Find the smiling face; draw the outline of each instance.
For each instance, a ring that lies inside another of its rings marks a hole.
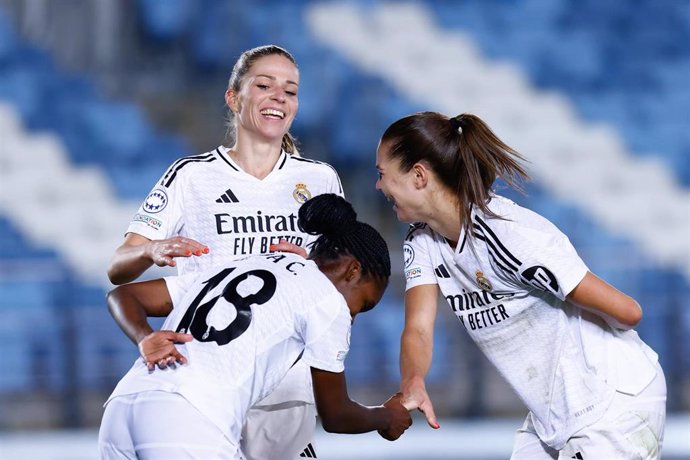
[[[280,142],[283,136],[289,130],[298,108],[298,97],[299,73],[296,65],[284,56],[277,54],[260,57],[253,63],[240,83],[239,92],[231,88],[226,92],[226,103],[235,114],[238,138],[244,135],[254,137],[271,142]]]
[[[421,220],[424,208],[423,193],[416,165],[406,172],[401,170],[399,160],[391,158],[389,154],[390,143],[382,142],[377,149],[376,160],[376,167],[378,171],[378,179],[376,183],[376,189],[382,192],[393,205],[393,209],[401,222],[413,222]]]

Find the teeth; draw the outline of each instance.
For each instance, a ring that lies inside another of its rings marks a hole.
[[[263,115],[274,116],[281,118],[282,120],[285,116],[284,112],[278,110],[272,109],[265,109],[261,111],[262,116]]]

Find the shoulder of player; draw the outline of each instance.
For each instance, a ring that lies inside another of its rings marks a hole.
[[[501,233],[508,232],[513,233],[522,229],[528,232],[534,231],[546,233],[562,233],[553,223],[543,216],[529,209],[519,205],[507,198],[499,196],[494,196],[489,206],[492,211],[501,218],[485,216],[480,213],[473,214],[473,224],[485,227],[490,227],[494,232]]]
[[[409,225],[408,231],[405,237],[404,241],[409,242],[426,235],[431,235],[433,231],[426,223],[420,222],[416,222]]]
[[[291,253],[272,253],[258,256],[254,256],[263,259],[265,266],[270,269],[274,269],[281,266],[283,268],[278,270],[280,278],[291,283],[300,283],[303,288],[296,290],[301,299],[305,301],[305,305],[320,301],[335,296],[341,296],[332,283],[319,269],[313,261]]]
[[[300,168],[307,168],[312,169],[316,171],[321,171],[334,174],[337,176],[337,172],[333,166],[325,162],[320,161],[303,157],[299,157],[291,155],[288,156],[287,164],[296,166]]]
[[[217,163],[222,157],[216,148],[214,150],[200,154],[193,155],[182,157],[174,161],[168,168],[161,178],[160,185],[170,187],[175,180],[181,177],[209,167],[215,167]]]

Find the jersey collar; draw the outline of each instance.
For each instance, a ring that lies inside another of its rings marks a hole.
[[[458,244],[455,250],[455,256],[462,254],[467,245],[471,243],[468,242],[468,235],[466,231],[464,225],[460,231],[458,239]],[[471,205],[470,210],[470,217],[469,215],[470,223],[470,231],[473,224],[474,218],[476,213],[474,205]]]
[[[246,175],[256,180],[260,180],[255,177],[247,173],[234,161],[229,153],[230,149],[222,145],[217,147],[215,151],[217,156],[227,164],[231,168],[235,171]],[[275,172],[282,169],[287,161],[288,155],[284,150],[281,150],[281,153],[276,163],[271,171],[263,180],[265,180],[272,176]]]

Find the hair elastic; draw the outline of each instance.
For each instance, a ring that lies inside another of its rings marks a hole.
[[[459,132],[457,133],[462,134],[462,128],[459,121],[457,117],[452,117],[450,118],[449,119],[450,125],[452,126],[453,130]]]

